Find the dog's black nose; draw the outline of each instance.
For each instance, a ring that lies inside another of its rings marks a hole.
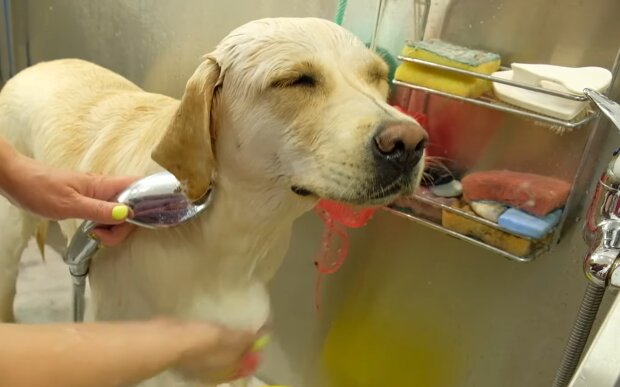
[[[414,123],[409,123],[401,122],[387,124],[380,127],[374,139],[373,147],[375,160],[381,168],[395,169],[404,172],[414,167],[422,158],[427,138],[427,133],[422,127]]]

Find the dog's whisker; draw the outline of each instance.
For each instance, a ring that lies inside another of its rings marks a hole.
[[[431,176],[433,175],[427,173],[423,173],[422,178],[422,182],[427,183],[431,185],[434,183],[434,176]]]
[[[452,171],[442,162],[436,158],[432,157],[430,157],[426,159],[425,165],[425,169],[429,169],[429,167],[432,167],[436,168],[441,169],[450,175],[450,176],[454,177]]]

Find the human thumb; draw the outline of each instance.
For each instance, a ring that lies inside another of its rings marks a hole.
[[[97,223],[110,225],[123,223],[128,218],[132,215],[131,210],[128,206],[123,204],[104,201],[83,196],[80,196],[73,206],[74,217],[93,221]]]
[[[95,199],[109,200],[117,196],[121,192],[138,179],[138,177],[126,176],[107,176],[89,175],[88,185],[90,185],[89,192],[93,195],[87,195]]]
[[[122,223],[128,218],[132,216],[131,210],[128,206],[119,203],[109,202],[132,183],[138,179],[138,177],[122,176],[108,176],[89,174],[84,174],[80,176],[82,182],[81,189],[78,189],[78,197],[73,204],[73,217],[89,220],[102,224],[111,225]]]

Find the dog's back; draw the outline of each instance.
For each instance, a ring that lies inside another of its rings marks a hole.
[[[144,173],[145,163],[150,161],[149,152],[160,137],[167,122],[158,123],[153,116],[159,114],[162,110],[173,111],[179,103],[175,100],[161,95],[147,93],[121,76],[94,64],[76,59],[66,59],[37,64],[19,73],[8,82],[0,94],[0,134],[14,144],[20,152],[55,167],[111,174]],[[154,124],[148,130],[142,126],[147,123]],[[114,152],[116,157],[109,157],[110,152]]]

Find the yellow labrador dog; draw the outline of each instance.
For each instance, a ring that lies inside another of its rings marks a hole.
[[[138,229],[121,246],[100,250],[90,269],[91,318],[102,320],[140,319],[167,314],[184,318],[213,320],[233,327],[260,328],[269,317],[269,299],[265,286],[278,268],[288,246],[293,221],[314,206],[320,197],[361,205],[381,205],[402,194],[412,194],[421,177],[426,133],[414,120],[386,104],[388,90],[386,64],[351,33],[329,21],[312,18],[281,18],[253,21],[233,31],[205,59],[190,78],[181,101],[144,91],[115,73],[82,60],[70,59],[41,63],[23,71],[8,82],[0,94],[0,133],[27,155],[55,167],[114,175],[147,175],[167,168],[184,183],[189,197],[200,198],[212,182],[217,188],[211,207],[202,217],[178,228],[157,231]],[[17,268],[21,253],[40,222],[2,200],[0,204],[0,319],[11,320]],[[145,383],[152,386],[193,385],[171,371]],[[63,221],[60,228],[70,238],[80,221]]]

